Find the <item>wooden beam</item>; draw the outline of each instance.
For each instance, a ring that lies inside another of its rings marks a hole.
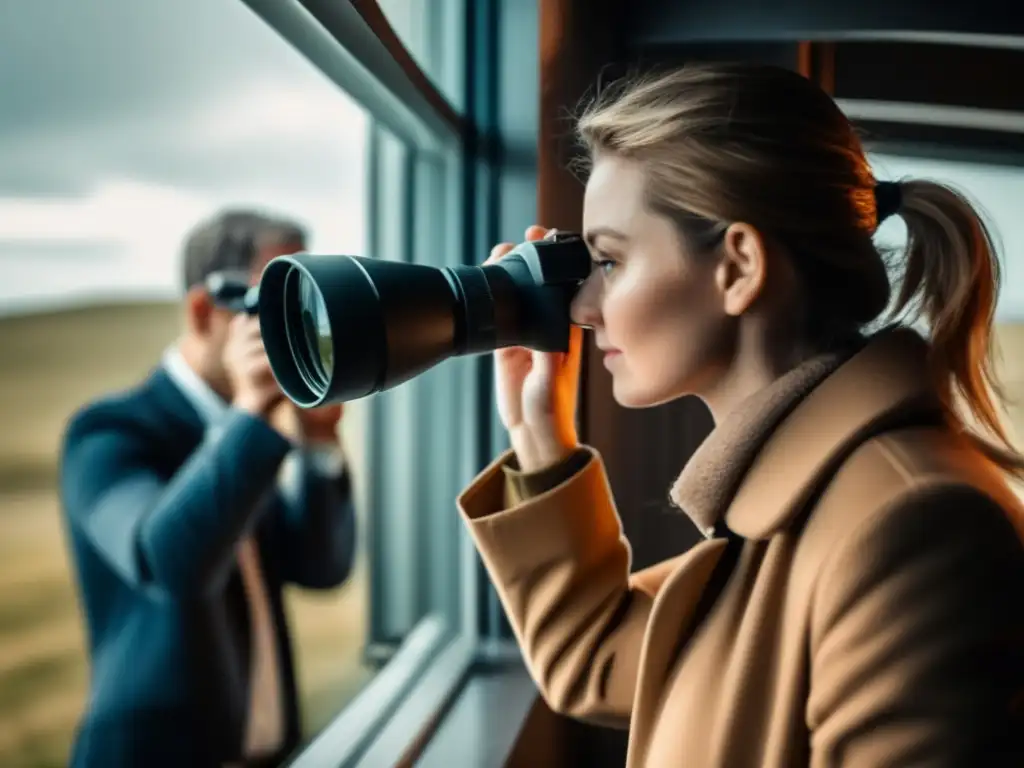
[[[798,44],[798,71],[806,77],[814,81],[824,90],[831,95],[835,95],[836,77],[836,48],[834,43],[828,42],[817,42],[803,41]]]

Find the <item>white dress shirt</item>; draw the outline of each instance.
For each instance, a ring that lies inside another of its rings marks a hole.
[[[262,757],[275,753],[283,744],[285,727],[279,657],[269,598],[260,562],[259,550],[254,536],[246,535],[239,543],[236,551],[239,570],[249,604],[252,637],[249,705],[243,737],[243,756],[248,757]],[[166,351],[163,362],[166,372],[197,412],[207,428],[217,425],[230,411],[230,407],[186,362],[177,347]],[[305,456],[319,472],[327,476],[339,476],[344,468],[344,459],[336,446],[310,449]],[[288,499],[294,500],[299,490],[299,468],[297,452],[293,452],[285,459],[278,481],[279,491]]]

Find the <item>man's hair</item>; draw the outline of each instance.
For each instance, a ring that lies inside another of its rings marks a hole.
[[[221,211],[198,224],[187,236],[183,249],[183,270],[184,286],[186,290],[203,283],[210,274],[221,271],[247,271],[251,269],[260,250],[264,247],[287,243],[306,243],[308,232],[299,224],[286,218],[252,210],[229,209]]]

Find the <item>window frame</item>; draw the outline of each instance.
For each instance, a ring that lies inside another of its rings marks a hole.
[[[398,457],[392,447],[420,425],[427,402],[436,406],[439,389],[406,385],[395,400],[407,400],[397,414],[382,405],[387,394],[372,397],[369,404],[371,479],[367,491],[371,597],[367,657],[383,665],[364,688],[289,764],[299,767],[412,764],[423,753],[445,716],[461,696],[481,673],[502,672],[514,693],[503,716],[515,731],[537,698],[495,592],[453,505],[455,493],[508,445],[493,405],[493,374],[489,355],[446,364],[437,381],[451,385],[441,416],[456,425],[461,447],[453,461],[431,451]],[[499,50],[511,50],[538,35],[538,8],[512,0],[455,0],[465,21],[463,39],[450,42],[463,88],[458,112],[419,68],[373,0],[241,0],[344,91],[367,110],[371,118],[368,171],[370,254],[384,245],[388,227],[398,225],[400,242],[413,260],[435,266],[478,263],[494,242],[518,238],[536,214],[538,104],[537,56],[499,57]],[[413,609],[390,602],[401,588],[450,565],[453,555],[460,567],[457,589],[426,588]],[[414,508],[420,489],[396,500],[391,469],[413,473],[414,481],[443,474],[447,480],[426,492],[430,511]],[[420,526],[413,566],[393,553],[403,550],[396,537],[401,516]],[[432,195],[412,194],[423,182],[424,163],[443,168],[441,203]],[[410,192],[397,202],[383,193],[398,162]],[[424,222],[440,226],[443,252],[423,238],[413,238]],[[397,161],[381,148],[396,140],[405,147],[405,157]],[[466,734],[466,738],[486,739],[485,733]]]
[[[373,0],[365,0],[359,4],[329,0],[241,0],[339,87],[369,111],[375,120],[412,146],[436,151],[457,150],[466,129],[463,118],[418,67],[400,41]]]

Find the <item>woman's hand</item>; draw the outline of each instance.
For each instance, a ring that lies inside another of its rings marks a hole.
[[[499,416],[510,437],[510,441],[522,471],[533,472],[559,463],[575,451],[579,445],[575,421],[582,345],[582,330],[574,325],[571,329],[569,351],[565,353],[542,353],[519,347],[499,349],[494,353],[497,402]],[[511,243],[495,245],[485,264],[491,264],[499,260],[515,247]],[[539,240],[555,231],[532,225],[526,232],[526,240]]]

